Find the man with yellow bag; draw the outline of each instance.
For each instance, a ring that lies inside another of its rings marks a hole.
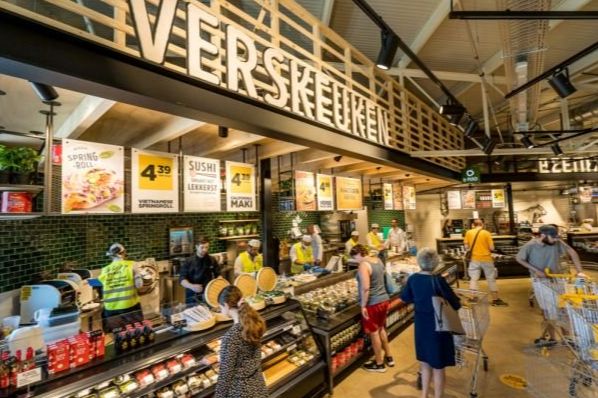
[[[103,268],[98,278],[102,285],[102,291],[104,308],[103,312],[104,324],[108,331],[123,324],[130,322],[128,318],[132,317],[134,321],[142,320],[141,306],[138,295],[137,290],[143,286],[143,281],[142,277],[134,267],[135,261],[126,260],[126,251],[123,245],[119,243],[113,243],[106,254],[112,259],[112,262]],[[121,319],[120,315],[126,315],[125,319]]]
[[[239,254],[236,259],[234,265],[234,271],[235,277],[241,274],[245,273],[249,273],[253,274],[259,271],[263,266],[263,258],[259,251],[262,242],[256,239],[252,239],[247,242],[247,250]]]
[[[291,265],[291,274],[295,275],[303,272],[306,267],[308,268],[313,266],[314,262],[313,251],[311,246],[312,242],[311,236],[307,235],[303,235],[301,241],[296,243],[292,246],[290,251]]]

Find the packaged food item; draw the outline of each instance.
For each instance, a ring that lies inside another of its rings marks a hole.
[[[90,345],[86,334],[80,334],[70,338],[68,340],[70,347],[70,367],[73,368],[87,364],[90,360]]]
[[[184,369],[188,369],[196,365],[197,362],[193,356],[193,355],[186,353],[181,357],[180,361]]]
[[[179,380],[172,384],[172,387],[171,385],[173,391],[176,396],[184,396],[189,392],[189,388],[187,384],[185,381]]]
[[[201,361],[202,364],[209,366],[218,362],[219,361],[219,357],[218,354],[214,353],[207,355],[202,358]]]
[[[99,393],[99,398],[119,398],[122,396],[121,395],[118,388],[113,386],[100,390]]]
[[[166,361],[166,367],[171,375],[178,373],[182,370],[182,366],[180,362],[175,358],[172,358]]]
[[[144,328],[143,333],[145,337],[146,344],[150,344],[154,342],[155,340],[155,333],[153,329],[153,325],[151,321],[149,320],[144,320],[143,323]]]
[[[215,384],[217,382],[218,376],[216,372],[214,370],[210,369],[205,372],[206,377],[208,377],[212,384]]]
[[[160,381],[168,377],[169,373],[167,369],[164,364],[160,363],[151,367],[151,370],[156,380],[156,381]]]
[[[99,395],[96,393],[91,393],[83,396],[79,396],[78,394],[78,398],[99,398]]]
[[[55,343],[48,345],[47,349],[48,361],[48,372],[51,374],[57,373],[66,370],[70,369],[70,360],[69,355],[70,345],[67,340],[62,340]]]
[[[187,383],[189,387],[192,391],[195,391],[200,389],[203,388],[203,382],[199,374],[192,374],[194,375],[190,375],[187,379]]]
[[[31,193],[23,192],[2,192],[1,211],[4,213],[27,213],[32,211],[32,198]]]
[[[116,333],[115,334],[115,346],[117,350],[117,351],[122,352],[129,350],[130,346],[129,336],[128,335],[126,331],[121,331]]]
[[[143,388],[155,382],[155,378],[152,372],[148,369],[143,369],[135,374],[135,378],[141,388]]]
[[[213,384],[208,377],[204,374],[200,375],[204,389],[206,389],[210,387]]]
[[[168,387],[163,387],[165,388],[159,389],[156,393],[156,398],[174,398],[175,396],[174,392]]]

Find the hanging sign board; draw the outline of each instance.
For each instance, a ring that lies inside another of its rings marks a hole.
[[[132,190],[131,211],[134,213],[159,213],[178,212],[179,208],[178,197],[179,199],[178,182],[178,156],[174,154],[141,150],[133,148],[131,156],[131,184]]]
[[[555,173],[557,174],[564,173],[593,172],[598,172],[598,162],[594,159],[581,158],[579,159],[568,159],[554,158],[552,159],[542,159],[538,161],[538,173]]]
[[[383,186],[383,194],[384,206],[384,210],[392,210],[394,209],[393,196],[393,189],[392,184],[388,183],[384,183]]]
[[[183,156],[183,163],[184,187],[184,212],[217,212],[221,211],[221,191],[220,168],[220,160],[189,156]]]
[[[592,201],[593,188],[590,186],[580,186],[579,189],[579,198],[581,203],[591,203]]]
[[[320,211],[325,211],[334,210],[334,195],[332,187],[332,175],[318,174],[316,175],[317,195],[317,209]]]
[[[403,192],[402,185],[399,183],[394,183],[393,186],[393,206],[394,210],[404,210],[403,196]]]
[[[493,203],[492,200],[492,194],[490,190],[482,190],[478,191],[474,191],[475,193],[475,203],[476,209],[491,208]]]
[[[243,95],[302,117],[384,146],[388,146],[389,116],[386,109],[346,85],[339,82],[301,60],[262,41],[258,43],[251,37],[254,33],[224,19],[198,2],[187,2],[183,9],[177,9],[178,0],[162,0],[157,12],[148,10],[149,2],[145,0],[128,0],[134,32],[134,37],[138,43],[141,57],[155,64],[161,65],[165,63],[176,15],[181,12],[186,14],[182,19],[187,23],[183,25],[176,24],[178,29],[184,29],[187,40],[183,57],[187,60],[184,73],[192,77]],[[222,59],[225,72],[215,71],[208,60],[213,58]],[[276,93],[259,89],[259,83],[275,86]]]
[[[461,201],[461,192],[459,191],[447,191],[447,195],[448,209],[460,209],[462,208]]]
[[[313,211],[317,210],[314,173],[301,171],[295,171],[295,184],[296,206],[296,211]]]
[[[404,209],[407,210],[415,210],[416,208],[416,196],[415,187],[411,186],[403,186],[403,193]]]
[[[465,191],[461,191],[462,195],[462,208],[465,209],[475,209],[476,207],[476,200],[475,191],[473,190],[469,190]]]
[[[251,164],[226,161],[226,187],[227,211],[257,211],[256,200],[255,167]]]
[[[495,208],[504,208],[505,206],[505,194],[503,189],[493,189],[491,190],[492,200],[492,207]]]
[[[62,185],[61,206],[63,214],[106,213],[124,213],[124,147],[66,139],[62,143]]]
[[[360,179],[341,177],[335,177],[336,187],[337,210],[359,210],[363,208],[362,199],[362,187]]]
[[[462,171],[462,182],[465,183],[478,183],[481,181],[479,168],[473,166],[467,168]]]

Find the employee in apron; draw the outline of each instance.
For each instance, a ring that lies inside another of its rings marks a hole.
[[[115,328],[120,327],[128,323],[142,320],[142,316],[141,307],[137,290],[143,286],[143,281],[142,277],[134,267],[135,261],[126,260],[126,251],[123,245],[119,243],[114,243],[109,249],[106,255],[112,259],[111,263],[102,268],[99,279],[102,284],[104,310],[103,311],[104,325],[107,330],[111,331]]]
[[[299,274],[313,266],[314,262],[314,259],[312,247],[312,240],[311,236],[307,235],[303,235],[300,242],[295,243],[292,247],[289,255],[291,259],[291,275]]]
[[[367,245],[371,253],[376,253],[385,265],[386,261],[386,254],[384,241],[379,237],[379,224],[373,223],[370,231],[367,235]]]
[[[234,271],[235,277],[243,273],[255,273],[259,271],[263,266],[263,260],[262,256],[259,252],[259,248],[261,247],[261,241],[254,239],[248,241],[247,246],[247,250],[239,254],[236,259],[234,265]]]
[[[206,238],[200,238],[196,247],[196,254],[187,260],[181,269],[179,277],[180,284],[185,288],[185,298],[187,304],[196,304],[203,301],[203,292],[208,283],[220,275],[220,271],[218,263],[216,259],[208,254],[210,246],[210,241]]]

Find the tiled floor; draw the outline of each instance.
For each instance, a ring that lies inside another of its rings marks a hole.
[[[526,377],[526,365],[530,363],[523,351],[541,332],[541,316],[538,308],[530,308],[528,301],[531,284],[529,279],[508,279],[499,281],[500,297],[509,303],[510,307],[490,307],[491,322],[483,344],[489,358],[489,372],[479,371],[478,398],[515,398],[532,396],[525,391],[511,388],[503,384],[498,377],[504,374],[513,374]],[[336,387],[333,395],[337,397],[350,398],[374,397],[379,398],[399,397],[404,398],[420,398],[420,393],[416,388],[418,364],[415,358],[412,326],[391,342],[391,346],[397,365],[384,373],[370,373],[360,369],[356,370]],[[469,397],[469,383],[471,377],[474,357],[468,354],[466,368],[450,368],[447,372],[446,398],[454,398]],[[481,289],[485,289],[485,285],[481,284]],[[461,287],[467,284],[462,282]],[[567,386],[561,386],[565,390]],[[563,397],[567,396],[565,391]]]

